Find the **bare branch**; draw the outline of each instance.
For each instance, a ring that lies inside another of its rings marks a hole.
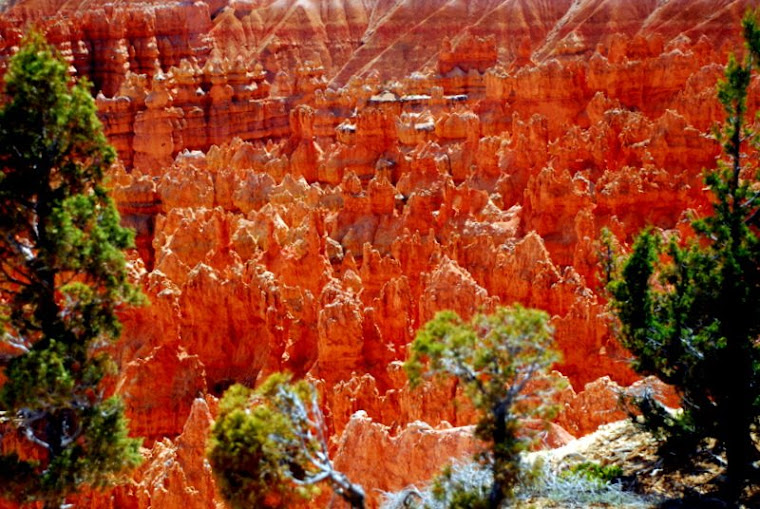
[[[47,442],[40,439],[36,436],[31,428],[22,428],[25,438],[31,442],[44,448],[50,451],[51,447]]]
[[[14,336],[7,332],[3,336],[3,342],[13,349],[18,351],[20,355],[29,352],[29,347],[28,343],[19,337]]]

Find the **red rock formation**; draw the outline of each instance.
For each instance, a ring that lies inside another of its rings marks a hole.
[[[636,412],[634,408],[625,409],[620,404],[621,399],[642,395],[644,391],[650,391],[657,399],[674,408],[679,405],[680,399],[672,388],[652,377],[646,378],[624,388],[612,381],[607,377],[602,377],[585,385],[584,390],[576,394],[572,393],[560,395],[560,400],[564,400],[557,422],[576,436],[582,436],[596,430],[600,425],[626,418],[628,415],[627,411]]]
[[[373,486],[373,491],[368,492],[369,503],[367,507],[378,507],[378,490],[389,492],[397,491],[413,483],[423,483],[435,475],[440,465],[455,460],[468,458],[481,447],[478,441],[473,438],[473,427],[462,427],[454,428],[444,425],[437,429],[419,421],[411,424],[394,437],[385,426],[374,422],[363,412],[357,412],[350,420],[336,450],[335,467],[345,473],[351,480],[364,486]],[[413,456],[406,453],[412,450],[416,451]],[[376,458],[384,458],[379,463]]]
[[[126,408],[126,414],[131,422],[130,430],[138,436],[144,436],[148,441],[168,435],[175,435],[181,430],[190,411],[191,404],[196,397],[207,392],[205,373],[197,355],[188,355],[184,349],[170,346],[161,346],[127,364],[120,374],[115,391],[123,396]]]
[[[215,484],[204,453],[216,410],[216,400],[212,398],[205,399],[199,398],[192,401],[192,407],[181,432],[174,441],[165,440],[154,445],[145,464],[141,468],[141,479],[136,487],[137,497],[137,507],[168,507],[207,508],[217,506],[217,498]]]
[[[564,408],[556,425],[577,436],[623,414],[616,407],[615,389],[636,382],[625,352],[613,339],[596,277],[598,232],[608,226],[625,248],[644,225],[683,230],[688,211],[702,212],[708,202],[701,181],[702,168],[711,167],[720,148],[710,138],[710,128],[723,115],[713,91],[729,48],[739,46],[738,22],[747,0],[644,2],[605,0],[429,2],[352,2],[284,1],[132,2],[19,0],[0,15],[0,57],[5,58],[19,42],[25,23],[36,19],[80,74],[89,75],[96,87],[99,113],[123,164],[113,174],[114,195],[126,223],[137,229],[137,251],[131,255],[135,277],[151,304],[124,313],[125,335],[113,352],[121,368],[113,389],[124,397],[134,431],[148,438],[147,462],[129,486],[81,500],[92,507],[209,506],[217,504],[208,467],[200,460],[215,396],[235,381],[251,385],[270,372],[285,369],[314,380],[322,391],[338,464],[368,489],[392,489],[427,478],[443,463],[476,447],[466,429],[477,418],[453,380],[411,391],[400,367],[416,329],[444,307],[466,316],[516,302],[548,310],[563,359],[557,367],[574,386],[556,397]],[[556,427],[549,442],[568,437]]]

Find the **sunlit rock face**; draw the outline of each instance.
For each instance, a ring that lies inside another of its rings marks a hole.
[[[111,182],[125,222],[137,230],[136,250],[130,256],[134,275],[151,304],[124,312],[125,334],[113,353],[121,368],[112,385],[124,399],[134,432],[146,438],[146,462],[129,485],[81,498],[84,507],[211,507],[220,503],[202,453],[217,399],[232,382],[252,385],[273,371],[287,370],[314,381],[320,389],[337,464],[363,483],[375,507],[378,489],[391,490],[428,478],[442,463],[477,450],[468,428],[478,417],[452,380],[410,389],[401,366],[416,330],[441,309],[453,309],[465,317],[516,302],[548,311],[563,359],[556,367],[572,385],[556,396],[563,409],[544,444],[556,445],[624,415],[616,408],[616,389],[638,381],[613,335],[598,277],[599,231],[610,228],[625,249],[643,226],[686,232],[689,218],[709,206],[701,179],[720,151],[709,133],[722,114],[714,89],[730,50],[741,47],[738,21],[749,1],[479,0],[473,2],[264,0],[86,2],[18,0],[0,16],[0,55],[3,67],[30,22],[41,27],[71,63],[73,72],[91,79],[104,128],[121,157]],[[668,389],[646,381],[657,389],[671,406],[678,401]]]

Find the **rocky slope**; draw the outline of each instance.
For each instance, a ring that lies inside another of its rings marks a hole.
[[[148,460],[130,485],[80,501],[93,507],[212,507],[218,503],[202,452],[216,400],[232,382],[252,383],[274,370],[288,370],[316,381],[323,391],[337,463],[368,489],[390,490],[429,477],[441,463],[476,447],[462,427],[475,421],[453,382],[410,391],[400,365],[416,329],[443,308],[465,315],[516,302],[549,310],[564,360],[557,368],[573,385],[557,398],[564,408],[545,444],[558,445],[623,416],[616,406],[616,386],[636,382],[625,353],[613,339],[597,279],[597,237],[607,226],[625,247],[643,226],[683,230],[690,213],[703,211],[707,201],[701,181],[702,169],[713,165],[719,150],[709,133],[722,114],[713,92],[730,48],[739,47],[738,21],[749,1],[496,0],[454,1],[245,0],[197,2],[19,0],[0,17],[0,54],[7,57],[30,21],[42,27],[70,60],[75,71],[92,79],[105,128],[122,161],[113,176],[114,192],[125,221],[139,232],[133,274],[149,297],[151,305],[124,313],[124,339],[113,351],[122,368],[114,387],[125,399],[134,432],[146,438]],[[672,405],[675,396],[659,387]],[[383,468],[367,467],[382,458]]]

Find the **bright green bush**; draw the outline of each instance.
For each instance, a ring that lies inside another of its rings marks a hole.
[[[572,466],[561,473],[564,477],[578,476],[582,476],[592,481],[596,480],[602,483],[607,483],[615,481],[619,479],[623,476],[623,469],[617,465],[602,465],[598,463],[590,462],[584,462]]]
[[[290,375],[277,373],[270,376],[261,386],[254,390],[236,384],[227,390],[220,403],[219,414],[214,424],[207,454],[221,494],[233,508],[248,508],[283,507],[311,498],[319,493],[318,484],[325,482],[355,508],[363,508],[364,493],[361,487],[353,484],[341,473],[335,470],[329,457],[324,422],[314,387],[306,381],[292,381]]]

